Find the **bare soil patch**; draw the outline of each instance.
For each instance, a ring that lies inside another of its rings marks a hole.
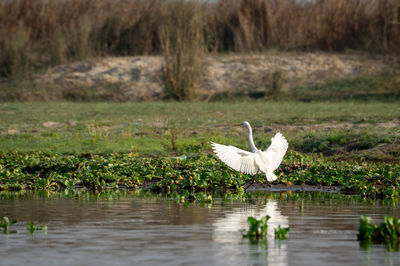
[[[379,75],[386,72],[400,72],[395,58],[390,58],[385,56],[379,57],[357,54],[344,54],[316,52],[308,53],[286,52],[260,54],[233,54],[208,56],[205,61],[197,92],[200,98],[209,98],[216,94],[241,92],[245,91],[266,92],[270,91],[275,78],[279,77],[279,90],[288,91],[297,86],[318,84],[335,80],[354,77]],[[94,93],[101,100],[134,101],[152,100],[161,98],[164,90],[163,71],[163,57],[151,56],[139,56],[137,57],[114,57],[93,59],[59,66],[49,69],[46,74],[36,75],[35,82],[39,87],[52,88],[53,92],[60,94],[55,96],[74,100],[87,97]]]

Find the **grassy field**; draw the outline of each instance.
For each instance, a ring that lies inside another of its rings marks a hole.
[[[132,152],[147,156],[174,156],[178,154],[210,153],[209,141],[235,145],[247,149],[247,133],[244,129],[232,127],[233,124],[246,120],[254,126],[255,143],[261,148],[266,147],[275,131],[280,131],[288,138],[291,150],[307,153],[322,153],[328,156],[369,160],[399,161],[400,133],[399,125],[400,109],[399,103],[363,102],[311,102],[313,103],[249,101],[240,103],[230,102],[202,103],[153,102],[139,103],[4,103],[0,104],[0,150],[4,152],[15,151],[47,151],[61,153],[87,153]]]

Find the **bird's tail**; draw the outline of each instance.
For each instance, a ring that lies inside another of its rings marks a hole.
[[[275,181],[278,177],[272,172],[267,172],[266,175],[268,181],[270,182]]]

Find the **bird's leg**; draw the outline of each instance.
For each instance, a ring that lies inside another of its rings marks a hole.
[[[247,192],[247,189],[254,183],[256,176],[254,176],[251,180],[249,184],[244,188],[244,192]]]

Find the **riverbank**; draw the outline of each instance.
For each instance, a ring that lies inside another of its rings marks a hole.
[[[382,56],[372,56],[364,53],[288,52],[269,51],[264,53],[247,53],[217,54],[206,57],[198,81],[194,99],[205,101],[255,99],[309,101],[328,100],[379,100],[392,101],[400,98],[400,68],[396,57]],[[136,57],[113,57],[97,58],[61,65],[33,74],[28,78],[5,79],[0,84],[0,101],[18,100],[27,101],[114,101],[118,102],[160,100],[165,98],[164,62],[162,56],[138,56]]]

